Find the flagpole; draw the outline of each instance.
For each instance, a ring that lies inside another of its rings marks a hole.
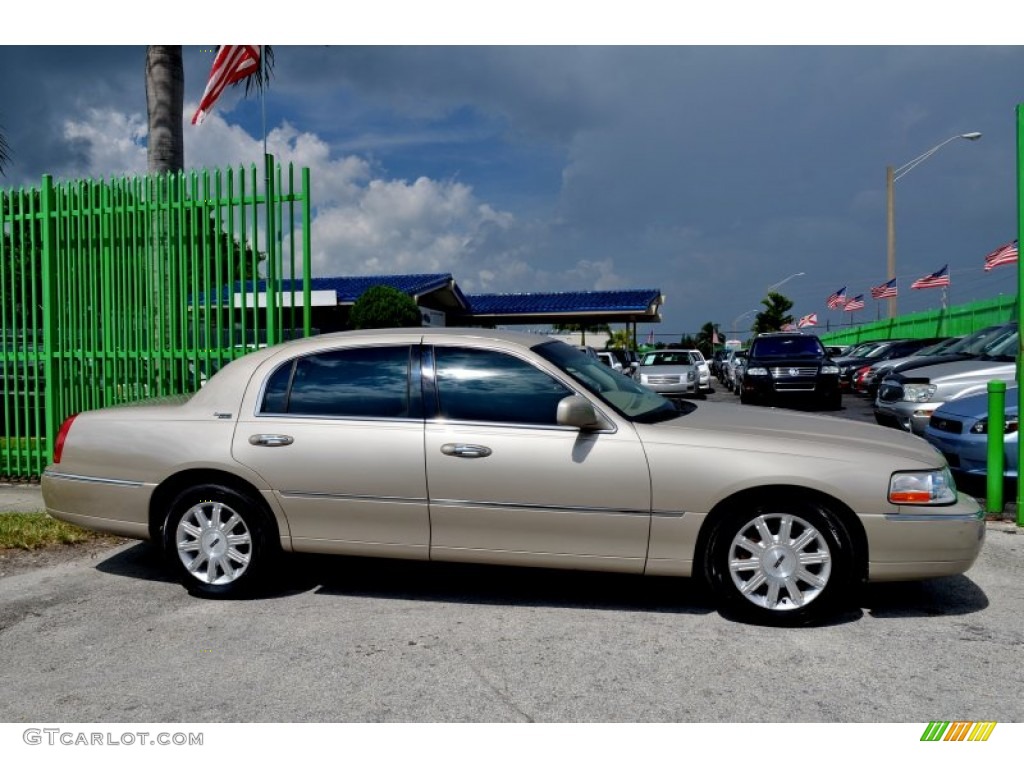
[[[265,56],[265,46],[260,45],[260,88],[262,121],[263,147],[264,156],[267,156],[266,99],[265,101],[266,81]]]

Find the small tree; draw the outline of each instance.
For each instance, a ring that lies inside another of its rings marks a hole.
[[[760,302],[767,308],[757,314],[752,330],[755,334],[780,330],[784,325],[793,323],[793,318],[788,312],[793,306],[793,302],[783,295],[776,292],[769,292],[767,297]]]
[[[707,322],[702,327],[697,337],[697,347],[707,359],[713,357],[716,345],[715,339],[721,339],[722,335],[719,330],[718,324],[711,322]]]
[[[349,320],[352,327],[356,329],[415,327],[422,325],[421,313],[415,301],[405,293],[391,286],[377,285],[364,292],[353,305]]]
[[[628,329],[623,329],[612,332],[606,345],[606,349],[620,349],[627,350],[633,348],[633,342],[632,337]]]

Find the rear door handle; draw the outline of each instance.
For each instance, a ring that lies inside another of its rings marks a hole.
[[[480,458],[489,456],[493,452],[487,446],[456,443],[448,443],[441,446],[441,452],[445,455],[466,458]]]
[[[277,447],[290,445],[294,442],[294,438],[288,435],[274,434],[259,434],[253,435],[249,438],[249,443],[255,446]]]

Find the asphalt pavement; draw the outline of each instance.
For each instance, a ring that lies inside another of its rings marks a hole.
[[[42,498],[41,489],[38,484],[0,484],[0,513],[11,512],[35,512],[44,510],[44,504]]]

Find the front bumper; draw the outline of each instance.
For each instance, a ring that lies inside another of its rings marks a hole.
[[[988,435],[967,433],[954,436],[932,428],[925,432],[925,438],[944,455],[952,470],[969,475],[983,477],[987,476]],[[1016,443],[1004,442],[1004,477],[1017,477]]]
[[[746,394],[765,399],[772,398],[803,398],[826,399],[830,396],[834,397],[840,388],[838,378],[834,376],[814,377],[778,377],[771,375],[753,375],[746,374],[742,381],[743,390]]]
[[[896,427],[920,436],[924,435],[927,426],[933,413],[942,403],[936,402],[913,402],[903,401],[887,402],[876,399],[874,407],[874,411],[877,423],[887,426]]]
[[[964,573],[973,565],[981,551],[985,536],[984,514],[976,500],[961,493],[955,505],[938,508],[932,514],[917,508],[908,511],[907,507],[894,506],[892,513],[862,516],[869,547],[868,581],[916,580]]]

